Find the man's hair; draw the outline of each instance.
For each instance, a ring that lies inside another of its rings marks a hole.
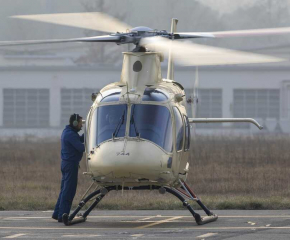
[[[69,125],[73,127],[73,123],[77,118],[78,123],[82,118],[79,114],[75,114],[75,113],[71,115],[69,121]]]

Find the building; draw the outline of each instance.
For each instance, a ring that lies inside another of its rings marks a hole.
[[[69,115],[77,112],[85,118],[92,103],[91,94],[98,91],[108,83],[119,81],[122,66],[81,66],[72,61],[67,56],[46,54],[34,56],[22,54],[2,54],[0,78],[0,126],[4,135],[17,134],[21,128],[26,133],[35,134],[43,131],[58,134],[63,127],[68,123]],[[196,112],[196,117],[248,117],[255,118],[265,126],[266,132],[290,132],[289,121],[290,115],[289,111],[290,103],[290,69],[289,62],[276,64],[222,67],[208,67],[199,69],[199,78],[198,101]],[[196,68],[176,68],[175,74],[175,80],[180,82],[185,87],[187,100],[192,97]],[[197,129],[206,131],[221,129],[229,131],[239,131],[254,132],[259,130],[249,124],[225,123],[223,124],[198,124]],[[262,53],[270,54],[282,57],[288,55],[287,47],[263,50]],[[192,105],[188,102],[188,113],[192,116]],[[166,63],[164,63],[163,76],[166,77]]]

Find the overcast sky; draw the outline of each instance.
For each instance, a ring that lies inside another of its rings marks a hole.
[[[185,0],[104,0],[103,9],[96,7],[99,0],[1,0],[0,17],[0,41],[42,39],[73,38],[87,36],[93,36],[101,34],[92,31],[88,32],[83,29],[17,19],[12,19],[8,17],[12,15],[37,14],[69,12],[80,12],[85,11],[84,6],[84,2],[93,6],[89,9],[93,11],[102,11],[108,14],[116,17],[132,26],[147,26],[156,29],[162,30],[163,29],[170,31],[171,18],[179,18],[178,31],[190,32],[195,31],[213,31],[266,28],[271,27],[281,27],[290,26],[290,20],[289,15],[280,13],[274,10],[277,6],[285,6],[285,2],[289,4],[290,0]],[[289,43],[288,36],[281,36],[269,39],[264,36],[265,42],[261,41],[262,38],[243,38],[212,40],[196,40],[197,43],[216,44],[223,47],[247,49],[248,47],[251,49],[258,45],[266,46],[275,44],[278,45],[277,39],[283,39],[283,44]],[[245,14],[242,8],[247,8],[258,3],[264,7],[254,9],[257,13],[249,9],[249,13]],[[273,8],[273,15],[267,14],[268,8],[267,4]],[[238,10],[234,15],[226,14]],[[210,7],[215,11],[211,11]],[[203,4],[195,2],[198,1]]]
[[[212,8],[219,11],[221,13],[225,13],[230,12],[242,7],[247,7],[253,5],[259,1],[261,0],[199,0],[197,1],[201,2],[206,5],[211,7]],[[262,0],[265,1],[271,1],[273,5],[277,1],[285,1],[283,0]],[[290,2],[289,0],[285,0],[289,2]]]

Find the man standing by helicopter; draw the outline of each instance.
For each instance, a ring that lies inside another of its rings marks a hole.
[[[57,222],[62,222],[62,215],[65,213],[69,214],[76,191],[78,175],[79,163],[82,158],[84,150],[85,152],[84,139],[84,133],[81,137],[78,133],[82,128],[82,117],[78,114],[74,114],[70,116],[69,125],[66,126],[62,133],[61,140],[61,170],[62,174],[61,187],[60,193],[52,217],[54,219],[59,221]]]

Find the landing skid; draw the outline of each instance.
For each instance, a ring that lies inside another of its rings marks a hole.
[[[159,190],[160,193],[163,194],[166,192],[170,193],[178,198],[189,211],[190,211],[198,225],[201,225],[218,220],[218,216],[214,214],[209,210],[202,203],[188,186],[186,183],[181,181],[181,190],[165,186],[164,187],[152,185],[148,186],[132,187],[123,187],[123,190]],[[82,200],[72,214],[69,215],[64,213],[62,217],[64,225],[68,226],[86,221],[87,217],[90,213],[104,197],[106,194],[112,190],[122,190],[122,186],[109,186],[95,191],[90,194]],[[198,203],[200,207],[204,210],[207,215],[206,217],[202,217],[197,213],[193,209],[190,205],[186,200],[186,198],[192,199]],[[83,214],[77,216],[78,212],[85,206],[88,201],[95,198],[94,202],[91,205]]]

